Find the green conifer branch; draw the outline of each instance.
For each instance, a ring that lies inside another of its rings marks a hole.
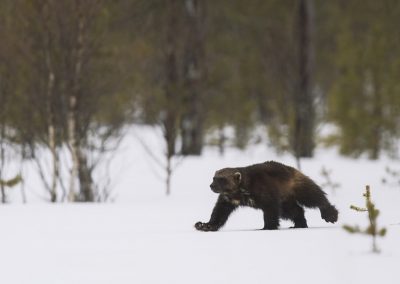
[[[360,233],[361,231],[359,227],[358,226],[354,226],[344,225],[343,227],[347,232],[352,233]]]
[[[356,211],[362,212],[369,211],[365,208],[357,207],[358,206],[352,205],[351,204],[350,209],[352,209]]]
[[[0,185],[6,187],[11,187],[9,188],[16,186],[18,184],[22,181],[22,179],[21,175],[18,175],[13,178],[8,180],[0,180]]]
[[[371,195],[370,188],[367,184],[365,193],[362,195],[365,197],[366,207],[364,208],[352,205],[349,207],[352,209],[359,212],[363,212],[368,211],[369,226],[365,230],[361,230],[358,226],[354,226],[344,225],[343,227],[347,232],[352,233],[359,233],[369,235],[372,237],[372,251],[376,253],[379,252],[376,243],[376,236],[381,236],[382,237],[386,235],[387,229],[382,227],[379,231],[377,225],[377,218],[380,212],[371,201]]]

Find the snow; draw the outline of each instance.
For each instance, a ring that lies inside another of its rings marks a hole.
[[[46,194],[40,190],[40,183],[27,168],[31,182],[27,185],[28,205],[20,204],[18,188],[12,189],[10,196],[14,202],[0,207],[0,283],[58,283],[283,283],[400,283],[400,277],[397,269],[400,262],[400,210],[400,188],[381,184],[386,165],[396,169],[396,163],[383,157],[380,161],[356,160],[339,157],[334,149],[318,149],[315,158],[302,161],[302,171],[319,183],[325,183],[320,171],[323,166],[332,171],[331,179],[341,185],[334,193],[327,187],[328,197],[340,211],[338,224],[327,224],[321,219],[317,210],[306,209],[306,216],[310,229],[289,229],[291,222],[281,222],[281,229],[276,231],[259,231],[263,224],[261,211],[248,208],[241,208],[233,213],[226,226],[220,232],[198,232],[192,227],[196,221],[208,221],[216,196],[208,187],[215,170],[227,166],[242,166],[266,160],[277,160],[290,165],[296,164],[290,155],[277,156],[272,150],[261,144],[251,146],[245,152],[230,148],[223,157],[213,148],[207,148],[203,157],[185,159],[177,167],[173,177],[172,195],[165,198],[163,181],[156,176],[163,174],[134,136],[140,135],[142,140],[162,154],[162,146],[158,141],[158,133],[150,128],[136,127],[134,131],[128,133],[110,167],[113,180],[115,202],[103,204],[47,204],[36,197]],[[371,186],[372,198],[381,212],[377,223],[388,228],[387,236],[378,239],[378,245],[382,252],[378,254],[371,253],[371,240],[367,237],[349,234],[340,227],[344,224],[366,226],[367,215],[349,210],[349,204],[364,206],[362,194],[367,183]]]

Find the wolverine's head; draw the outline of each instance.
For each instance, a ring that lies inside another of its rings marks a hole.
[[[241,174],[237,169],[233,168],[223,168],[225,169],[218,170],[215,174],[213,178],[213,181],[210,186],[213,192],[218,193],[227,194],[235,192],[239,190],[239,186],[241,181]]]

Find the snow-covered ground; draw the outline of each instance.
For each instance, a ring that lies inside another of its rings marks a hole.
[[[202,157],[184,159],[177,168],[173,178],[172,195],[167,198],[164,194],[164,185],[156,173],[162,174],[133,134],[128,133],[111,165],[111,175],[115,177],[114,202],[106,204],[51,204],[38,202],[37,196],[42,195],[39,182],[27,183],[28,205],[18,204],[19,191],[15,189],[10,193],[14,203],[0,207],[0,283],[38,283],[42,284],[75,283],[254,283],[400,283],[400,274],[398,270],[400,259],[400,188],[383,185],[381,180],[385,175],[385,166],[400,169],[400,163],[385,159],[373,162],[366,159],[354,160],[337,156],[335,150],[319,149],[314,159],[302,161],[302,171],[321,185],[326,181],[321,174],[322,166],[332,171],[331,179],[341,185],[334,193],[329,188],[325,189],[331,202],[340,210],[339,222],[335,225],[324,223],[317,210],[306,210],[306,216],[310,229],[287,229],[293,224],[281,221],[281,229],[276,231],[258,231],[263,226],[262,213],[251,208],[242,208],[233,213],[226,226],[219,232],[196,232],[192,226],[198,221],[207,221],[217,196],[208,187],[215,170],[227,166],[242,166],[267,160],[277,160],[290,165],[296,164],[290,155],[278,156],[270,149],[263,145],[253,145],[244,152],[230,148],[223,157],[214,148],[208,148]],[[358,235],[350,235],[340,227],[344,224],[367,226],[367,215],[349,210],[349,204],[364,206],[362,194],[367,183],[371,186],[373,200],[381,211],[377,224],[388,228],[388,235],[377,240],[382,253],[372,255],[370,238]],[[162,153],[155,132],[147,128],[139,128],[134,131],[153,148]]]

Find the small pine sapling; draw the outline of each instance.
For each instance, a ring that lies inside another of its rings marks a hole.
[[[377,218],[379,214],[379,210],[375,208],[375,206],[371,200],[371,195],[369,185],[366,186],[366,191],[363,195],[366,201],[366,207],[364,208],[352,205],[349,207],[352,209],[359,212],[368,212],[369,226],[365,229],[361,229],[358,225],[354,226],[344,225],[343,228],[350,233],[358,233],[372,236],[372,251],[378,254],[379,250],[376,244],[376,240],[377,236],[381,236],[381,237],[385,236],[387,230],[384,228],[378,229],[377,224]]]

